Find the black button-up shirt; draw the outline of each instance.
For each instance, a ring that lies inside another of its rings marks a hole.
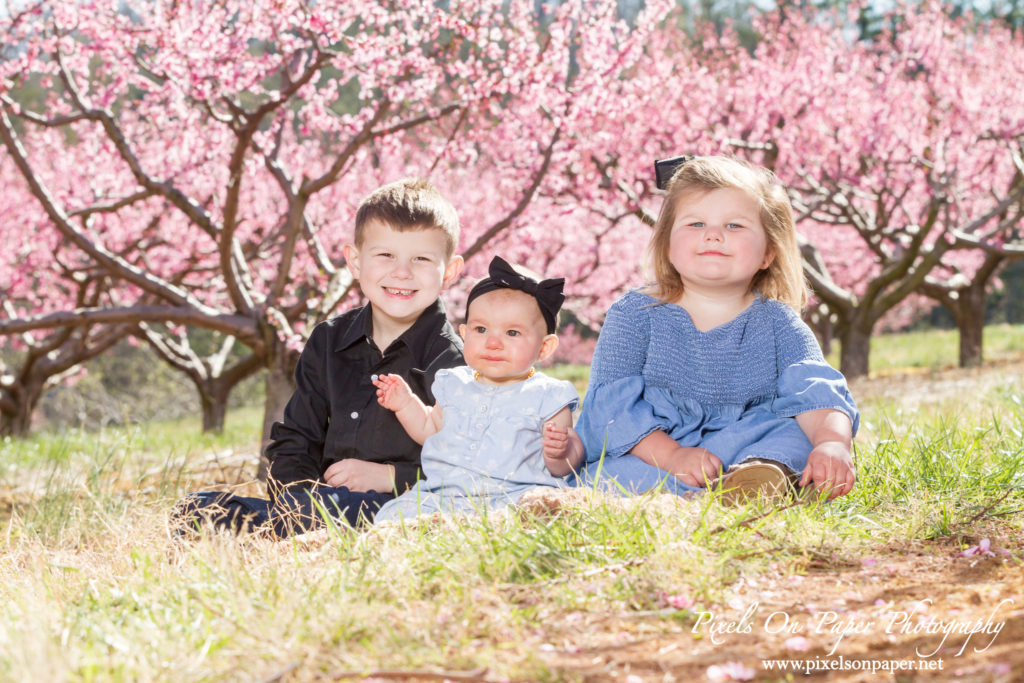
[[[370,375],[391,373],[401,375],[409,384],[413,392],[429,406],[435,402],[430,388],[437,370],[464,364],[461,341],[447,318],[440,298],[382,353],[372,339],[371,304],[352,310],[315,327],[300,355],[295,372],[296,388],[284,411],[284,420],[271,426],[271,442],[267,447],[272,487],[321,483],[326,469],[337,461],[352,458],[395,466],[396,489],[401,493],[423,475],[420,470],[420,446],[409,437],[393,412],[379,405]]]

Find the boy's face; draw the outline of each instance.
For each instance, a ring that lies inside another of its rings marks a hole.
[[[398,231],[383,222],[371,220],[364,227],[361,246],[345,245],[344,252],[347,264],[373,308],[375,331],[380,327],[407,328],[437,299],[442,289],[456,279],[461,271],[462,259],[459,255],[447,259],[444,231],[432,228]]]
[[[546,324],[534,297],[518,290],[498,289],[481,295],[473,300],[467,313],[467,322],[459,328],[464,341],[464,357],[467,365],[480,373],[479,381],[489,384],[509,384],[526,379],[535,362],[549,356],[557,346],[557,337],[546,332]]]

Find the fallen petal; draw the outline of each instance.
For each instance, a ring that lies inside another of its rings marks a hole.
[[[693,606],[693,601],[688,596],[680,594],[676,594],[672,595],[666,595],[664,599],[668,605],[677,609],[687,609]]]
[[[789,650],[800,651],[805,651],[811,649],[811,644],[809,640],[802,636],[794,636],[784,640],[784,647]]]
[[[706,674],[709,681],[746,681],[751,680],[755,677],[756,673],[754,669],[744,666],[742,662],[730,662],[720,665],[713,665],[708,668]]]

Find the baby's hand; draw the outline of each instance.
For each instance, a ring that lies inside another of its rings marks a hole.
[[[377,396],[379,404],[389,410],[397,412],[403,409],[413,398],[412,392],[408,385],[401,376],[394,374],[371,376],[371,380],[377,388]]]
[[[556,459],[565,457],[570,445],[569,428],[557,424],[553,421],[549,421],[544,425],[542,438],[543,454],[546,458]]]

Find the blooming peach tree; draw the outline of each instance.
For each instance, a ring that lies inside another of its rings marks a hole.
[[[841,344],[841,367],[850,377],[868,373],[869,340],[881,320],[920,311],[926,294],[948,293],[944,300],[961,319],[962,359],[980,358],[981,322],[978,305],[1000,263],[1019,254],[1024,192],[1021,157],[1024,144],[1024,103],[1018,86],[1024,63],[1024,41],[999,24],[973,23],[967,18],[954,19],[939,6],[899,7],[897,32],[883,32],[869,42],[855,40],[856,7],[849,17],[806,14],[794,7],[760,16],[754,24],[762,38],[753,53],[740,44],[733,32],[702,29],[692,38],[669,30],[653,35],[641,70],[616,86],[628,107],[593,113],[592,131],[615,131],[615,136],[588,135],[579,149],[577,184],[567,187],[567,203],[607,227],[603,242],[613,235],[639,235],[627,244],[643,243],[662,199],[653,188],[652,160],[681,154],[736,154],[772,168],[790,188],[805,256],[805,270],[824,321],[833,323]],[[583,247],[596,254],[600,244]]]
[[[488,0],[456,0],[441,7],[411,0],[290,3],[272,0],[132,3],[98,0],[74,3],[34,3],[0,19],[4,45],[0,65],[0,165],[19,177],[17,201],[29,217],[5,223],[14,241],[59,257],[60,266],[47,262],[46,286],[31,283],[29,262],[4,253],[1,274],[8,304],[0,315],[0,332],[13,350],[18,334],[40,339],[87,328],[128,332],[151,343],[164,357],[197,378],[232,380],[259,367],[267,370],[266,432],[290,394],[294,359],[312,325],[359,299],[357,290],[340,256],[358,201],[378,185],[408,175],[427,175],[454,201],[463,216],[463,248],[472,273],[484,254],[522,244],[542,254],[546,224],[528,213],[567,150],[565,134],[579,111],[576,92],[619,77],[634,53],[632,33],[610,9],[566,4],[546,15],[543,30],[528,4]],[[189,328],[202,328],[222,336],[220,351],[203,358],[189,343]],[[233,343],[247,348],[236,364],[224,362],[223,350]],[[91,295],[76,299],[72,292],[84,281]]]

